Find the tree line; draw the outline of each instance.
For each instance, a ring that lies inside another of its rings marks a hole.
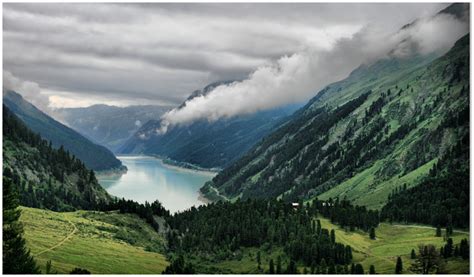
[[[77,209],[95,209],[98,203],[109,199],[107,194],[98,182],[93,171],[87,168],[84,163],[62,147],[57,149],[53,148],[51,143],[41,138],[39,134],[33,132],[5,106],[3,106],[3,119],[4,151],[12,151],[14,161],[8,161],[10,155],[5,155],[3,175],[11,179],[16,186],[19,194],[20,204],[31,207],[48,209],[56,211],[69,211]],[[28,180],[23,173],[27,168],[34,172],[39,181]]]
[[[412,188],[404,189],[400,189],[391,194],[388,203],[381,209],[381,218],[390,221],[409,222],[429,224],[436,227],[441,226],[449,228],[455,227],[462,228],[469,227],[469,134],[466,134],[452,149],[448,150],[446,154],[433,166],[428,175],[420,184]]]
[[[292,263],[300,262],[308,266],[319,266],[323,261],[328,264],[341,265],[349,265],[352,260],[352,247],[336,242],[335,232],[322,228],[320,222],[314,220],[314,210],[303,204],[295,208],[290,204],[279,200],[249,199],[247,200],[239,200],[234,203],[224,202],[218,202],[195,208],[170,216],[168,220],[171,230],[168,235],[169,249],[178,254],[186,254],[193,253],[197,255],[207,253],[224,258],[232,256],[233,252],[243,247],[260,247],[264,246],[269,249],[273,247],[282,247]]]

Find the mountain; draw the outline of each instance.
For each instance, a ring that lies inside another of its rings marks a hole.
[[[171,127],[165,134],[159,134],[155,131],[161,127],[161,122],[157,120],[151,120],[141,127],[134,136],[127,141],[120,149],[118,153],[131,154],[140,153],[158,155],[170,158],[175,161],[187,163],[207,168],[225,167],[237,159],[258,141],[277,127],[296,109],[296,104],[285,107],[261,112],[251,115],[240,116],[227,119],[222,119],[212,122],[205,120],[200,120],[187,125]],[[178,109],[183,108],[188,100],[198,96],[207,94],[216,86],[231,82],[227,81],[210,84],[201,90],[194,91]]]
[[[77,209],[90,209],[96,207],[99,203],[108,202],[112,199],[105,190],[98,184],[93,171],[87,168],[81,161],[62,148],[54,149],[51,143],[41,138],[39,134],[33,132],[15,115],[4,104],[3,109],[3,176],[13,182],[18,193],[21,206],[22,205],[59,211],[69,211]]]
[[[159,118],[163,113],[172,108],[171,106],[157,106],[149,105],[120,107],[104,105],[93,105],[93,106],[82,108],[64,108],[55,110],[55,117],[59,119],[70,127],[96,143],[104,146],[114,152],[138,130],[144,124],[150,120]]]
[[[55,120],[38,109],[27,101],[20,95],[13,91],[4,91],[3,100],[4,105],[28,126],[34,132],[40,134],[42,138],[52,142],[52,145],[56,148],[62,146],[71,153],[84,162],[87,167],[94,170],[106,170],[123,167],[121,163],[107,148],[93,143],[75,131]]]
[[[386,202],[390,193],[403,183],[409,188],[419,184],[438,160],[469,132],[469,122],[457,120],[463,117],[469,109],[469,34],[456,43],[448,53],[434,60],[430,57],[391,58],[383,59],[369,66],[362,66],[354,71],[347,79],[330,85],[321,91],[289,121],[252,148],[247,154],[220,173],[201,190],[212,199],[262,198],[281,198],[292,201],[299,199],[310,200],[316,197],[320,199],[345,198],[359,205],[365,205],[371,208],[381,208]]]

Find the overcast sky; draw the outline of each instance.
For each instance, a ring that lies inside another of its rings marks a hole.
[[[98,103],[119,105],[142,104],[164,104],[178,105],[193,91],[215,81],[245,79],[258,68],[280,61],[282,57],[312,49],[316,51],[331,51],[340,39],[349,39],[362,30],[369,27],[385,33],[394,33],[402,26],[418,18],[431,15],[444,8],[446,4],[213,4],[35,4],[3,3],[3,28],[4,82],[21,89],[30,100],[56,107],[85,106]]]

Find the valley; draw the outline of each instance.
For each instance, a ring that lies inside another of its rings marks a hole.
[[[252,53],[233,55],[242,46],[237,43],[241,26],[228,32],[232,36],[210,36],[179,44],[179,52],[159,45],[179,40],[180,36],[167,37],[152,28],[150,34],[159,34],[151,51],[134,41],[133,32],[129,32],[130,45],[103,52],[106,42],[77,53],[96,51],[89,67],[100,65],[100,73],[86,75],[69,91],[60,91],[70,78],[48,78],[49,89],[39,93],[40,86],[4,72],[2,157],[3,221],[3,274],[423,274],[470,274],[470,192],[470,64],[469,3],[427,5],[430,10],[417,10],[390,28],[383,37],[363,24],[358,32],[349,30],[363,18],[340,19],[340,26],[324,18],[315,18],[341,31],[314,30],[312,21],[304,28],[274,29],[286,37],[284,44],[272,43],[271,19],[264,29],[270,47],[259,49],[255,33]],[[103,20],[104,12],[131,15],[139,8],[145,15],[148,8],[106,4],[86,17],[95,23],[84,23],[84,30],[107,33],[101,24],[114,24],[115,20]],[[313,3],[292,14],[291,4],[275,9],[266,7],[273,15],[291,13],[291,22],[303,16]],[[152,15],[120,25],[124,30],[142,19],[147,22],[164,15],[158,3]],[[368,3],[347,11],[369,13],[383,7]],[[166,13],[193,11],[185,4],[171,7]],[[197,17],[223,8],[217,6],[192,13]],[[181,60],[174,60],[190,43],[193,50]],[[226,50],[213,58],[198,51]],[[15,15],[19,17],[36,9],[20,7]],[[144,47],[142,51],[128,55],[126,47]],[[229,27],[202,24],[202,31]],[[293,40],[298,41],[298,52],[289,55]],[[115,51],[127,59],[115,65]],[[165,17],[164,26],[181,23]],[[51,12],[46,8],[40,11],[45,18]],[[93,62],[103,55],[108,61]],[[324,39],[328,45],[313,46]],[[8,27],[15,19],[4,19]],[[250,4],[244,12],[251,17]],[[350,3],[339,4],[337,11]],[[237,15],[239,4],[233,4]],[[223,39],[210,43],[216,37]]]

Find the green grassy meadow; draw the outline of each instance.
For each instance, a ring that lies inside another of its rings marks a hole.
[[[323,218],[319,218],[323,228],[334,229],[336,234],[336,241],[349,245],[353,248],[353,263],[361,263],[367,272],[371,264],[374,265],[377,273],[390,274],[394,274],[397,256],[401,256],[403,263],[404,273],[409,274],[414,274],[408,270],[411,263],[410,254],[412,249],[418,252],[418,245],[423,244],[433,244],[438,248],[442,246],[446,243],[442,237],[435,237],[435,228],[427,226],[403,225],[381,223],[376,229],[376,240],[371,240],[368,234],[361,231],[347,232],[338,226],[333,224],[327,219]],[[469,273],[469,261],[456,258],[451,258],[445,264],[445,271],[450,274],[459,273],[457,274]],[[460,240],[465,238],[469,239],[469,233],[462,231],[454,231],[453,238],[454,244],[458,244]]]
[[[24,225],[26,242],[43,273],[46,272],[46,262],[52,260],[52,272],[67,273],[76,267],[84,268],[95,274],[153,274],[160,274],[168,264],[164,254],[164,237],[135,215],[86,211],[66,212],[61,213],[38,209],[22,207],[21,221]],[[428,226],[404,225],[381,223],[376,230],[377,240],[371,240],[367,233],[360,231],[348,232],[324,218],[319,218],[323,228],[334,229],[336,233],[336,240],[353,248],[354,263],[361,263],[366,271],[374,264],[377,273],[393,274],[397,256],[403,257],[404,273],[410,274],[409,268],[412,261],[410,257],[411,248],[417,250],[419,244],[432,244],[439,248],[445,244],[444,238],[435,236],[435,229]],[[259,248],[243,248],[223,258],[212,255],[188,256],[188,261],[193,263],[199,273],[230,273],[255,274],[267,272],[270,259],[276,260],[279,255],[282,259],[282,267],[286,268],[288,259],[282,248],[263,246]],[[446,273],[469,273],[469,262],[459,258],[451,258],[445,262],[444,267]],[[453,240],[456,245],[464,238],[470,238],[467,231],[454,231]],[[261,252],[261,270],[257,268],[257,251]],[[299,271],[303,273],[304,269],[300,264]]]
[[[111,212],[106,213],[85,211],[67,212],[61,213],[38,209],[21,207],[22,214],[20,219],[24,226],[25,232],[24,236],[30,249],[43,273],[46,273],[46,263],[51,259],[53,272],[62,273],[69,273],[73,268],[78,267],[86,269],[95,274],[160,274],[168,264],[163,252],[164,238],[156,232],[141,219],[134,215]]]

